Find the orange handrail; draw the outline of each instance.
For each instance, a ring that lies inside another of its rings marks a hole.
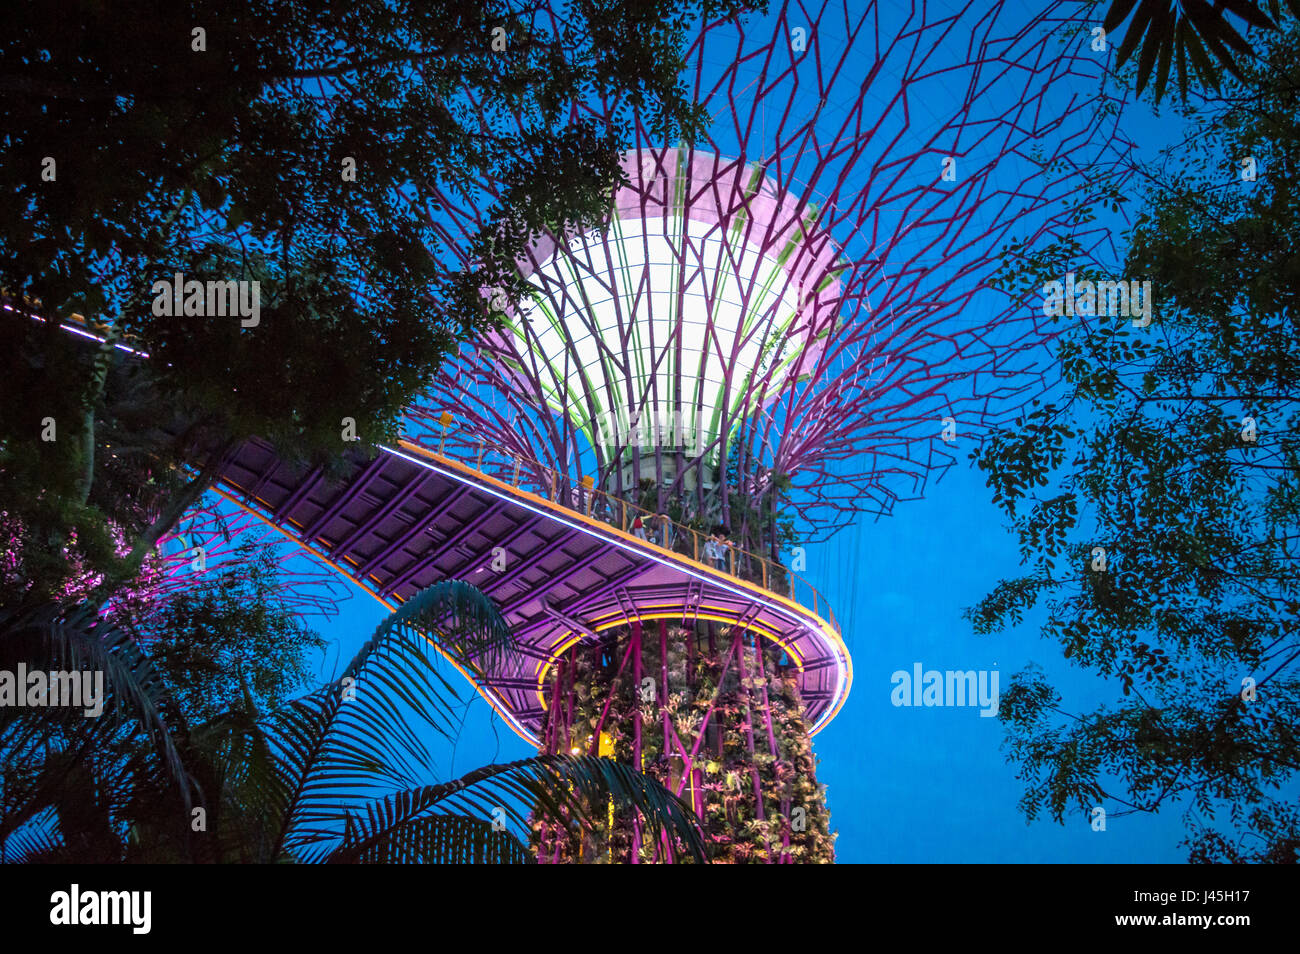
[[[633,520],[629,512],[643,519],[637,536],[665,550],[691,556],[697,562],[701,561],[699,530],[668,519],[670,539],[662,537],[664,520],[661,516],[596,488],[590,475],[572,481],[571,501],[559,492],[567,476],[533,459],[511,452],[498,452],[480,439],[477,453],[462,464],[517,488],[526,489],[569,509],[606,523],[627,533]],[[788,581],[788,598],[820,615],[820,606],[825,606],[833,629],[840,634],[840,628],[825,598],[809,583],[781,564],[727,542],[723,570],[775,593],[783,581]],[[525,463],[533,474],[532,487],[523,487],[520,482]],[[425,442],[407,435],[405,440],[431,450]],[[439,434],[440,456],[448,456]],[[811,602],[799,592],[802,587],[811,593]],[[496,474],[489,473],[484,460],[491,466],[495,461]],[[688,539],[692,542],[685,551],[676,548],[684,545]]]

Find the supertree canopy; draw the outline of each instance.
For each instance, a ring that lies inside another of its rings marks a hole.
[[[537,293],[502,335],[488,337],[492,360],[507,368],[519,392],[545,396],[547,406],[565,416],[618,495],[645,477],[673,476],[663,490],[669,495],[712,487],[725,441],[734,439],[742,423],[759,414],[811,366],[834,325],[839,297],[833,242],[815,227],[816,214],[780,192],[758,169],[689,149],[646,150],[626,156],[622,166],[630,184],[617,192],[606,231],[572,237],[566,245],[545,237],[522,266]]]
[[[622,495],[648,477],[659,485],[655,505],[694,496],[692,511],[731,520],[729,496],[763,494],[772,482],[791,482],[779,508],[799,518],[801,540],[815,541],[866,511],[887,512],[898,498],[920,494],[927,474],[951,461],[942,434],[975,435],[1024,403],[1043,382],[1049,334],[1040,313],[988,287],[1004,246],[1038,246],[1078,230],[1072,208],[1104,179],[1116,119],[1101,107],[1104,57],[1091,51],[1077,5],[1060,3],[1029,16],[1016,4],[788,4],[756,23],[708,25],[691,48],[689,81],[714,120],[707,138],[689,147],[660,143],[641,125],[605,226],[589,233],[539,236],[518,268],[533,288],[532,300],[506,312],[502,332],[481,337],[438,374],[426,413],[451,412],[461,424],[446,440],[460,454],[479,441]],[[479,206],[465,206],[459,223],[466,233],[483,225]]]

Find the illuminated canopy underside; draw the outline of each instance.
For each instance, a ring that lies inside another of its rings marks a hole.
[[[634,153],[623,159],[630,183],[615,195],[615,212],[604,231],[539,242],[524,269],[535,290],[533,301],[512,317],[511,335],[498,341],[505,366],[532,379],[532,386],[552,409],[567,416],[591,444],[612,455],[618,446],[645,446],[651,427],[681,433],[690,456],[701,456],[718,438],[779,394],[796,377],[834,316],[833,247],[811,227],[817,211],[779,193],[758,166],[672,149]],[[628,436],[634,423],[643,433]]]

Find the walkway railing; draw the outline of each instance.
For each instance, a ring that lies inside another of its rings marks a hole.
[[[404,436],[407,441],[519,489],[525,490],[638,537],[663,550],[685,556],[789,598],[829,621],[838,634],[841,630],[830,605],[817,589],[779,562],[728,543],[721,544],[722,558],[708,559],[710,531],[673,521],[667,515],[647,510],[595,487],[593,477],[587,476],[574,481],[572,477],[530,458],[492,446],[481,440],[467,449],[448,446],[445,435]],[[642,526],[635,526],[638,516]]]

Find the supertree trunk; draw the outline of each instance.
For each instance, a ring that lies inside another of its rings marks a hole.
[[[714,863],[825,863],[835,859],[824,795],[816,781],[814,758],[796,680],[780,662],[781,651],[735,626],[661,619],[622,628],[599,646],[572,651],[558,671],[547,709],[547,749],[605,755],[635,765],[682,797],[701,818]],[[538,820],[533,827],[538,860],[554,863],[659,863],[675,861],[664,845],[642,836],[639,818],[594,804],[587,811],[595,826],[589,835]]]

